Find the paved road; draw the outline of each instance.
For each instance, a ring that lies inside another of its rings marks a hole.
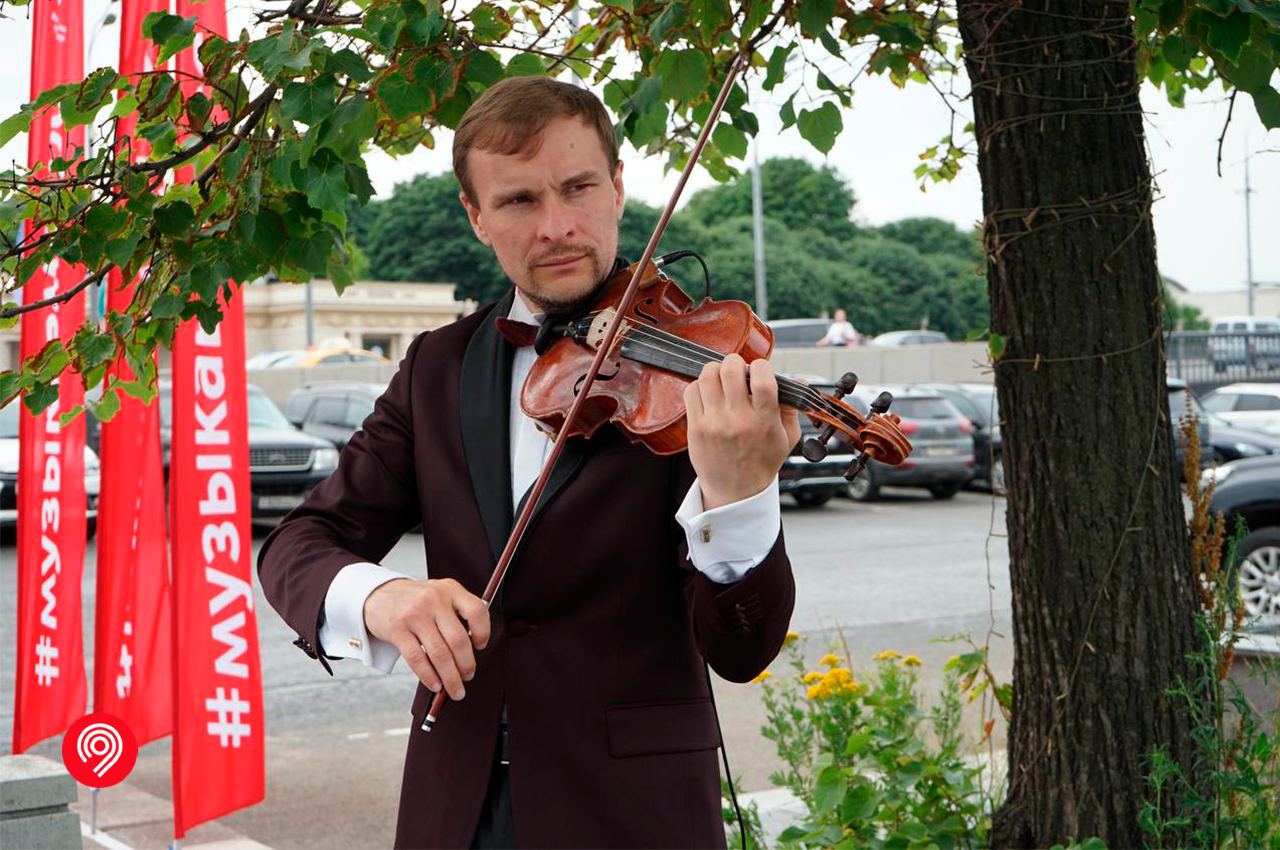
[[[925,684],[935,685],[941,663],[956,648],[930,641],[966,631],[981,639],[991,626],[1008,635],[1009,597],[1003,499],[969,491],[948,502],[935,502],[923,491],[887,490],[884,501],[863,505],[838,499],[815,511],[784,507],[783,520],[799,591],[792,627],[806,635],[813,658],[828,650],[840,635],[855,657],[855,667],[871,667],[870,655],[886,647],[922,656]],[[273,847],[385,847],[391,844],[414,680],[401,664],[388,676],[342,661],[333,679],[289,643],[293,635],[257,591],[267,719],[267,797],[265,803],[190,833],[186,846],[229,836],[228,829]],[[126,787],[104,791],[99,801],[99,825],[133,847],[163,847],[168,838],[170,753],[167,741],[146,746]],[[716,693],[733,771],[746,791],[766,788],[776,763],[771,743],[758,734],[763,718],[758,686],[717,683]],[[0,744],[7,751],[12,720],[15,558],[11,537],[0,548]],[[422,538],[411,535],[402,540],[385,563],[409,574],[424,574]],[[86,646],[91,646],[94,551],[90,548],[84,583]],[[1008,640],[999,636],[992,641],[994,666],[1006,676],[1011,664]],[[60,739],[54,738],[34,750],[57,759]]]

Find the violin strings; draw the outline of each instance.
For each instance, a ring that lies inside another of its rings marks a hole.
[[[624,333],[624,339],[633,340],[644,339],[667,343],[666,347],[650,341],[651,348],[680,358],[680,349],[692,356],[682,357],[687,362],[698,365],[723,360],[724,354],[641,323],[632,323]],[[778,376],[780,399],[791,402],[793,406],[805,409],[805,405],[794,402],[807,401],[810,407],[816,408],[842,420],[848,415],[845,410],[817,390],[787,378]]]
[[[700,366],[708,362],[723,361],[724,354],[641,324],[635,324],[623,339],[637,341],[643,339],[669,343],[665,346],[654,342],[648,342],[650,348],[675,357],[691,364]],[[805,385],[779,376],[779,398],[801,409],[814,408],[841,419],[847,418],[847,412],[817,391]],[[680,349],[699,356],[680,356]]]

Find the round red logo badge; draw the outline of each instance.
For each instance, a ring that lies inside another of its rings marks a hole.
[[[124,780],[135,766],[138,750],[135,736],[126,723],[116,716],[103,712],[91,712],[73,723],[64,736],[62,746],[63,763],[75,780],[88,787],[101,788],[113,786]]]

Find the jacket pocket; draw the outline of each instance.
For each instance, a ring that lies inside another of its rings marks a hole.
[[[717,748],[719,741],[719,734],[712,705],[709,698],[676,702],[616,705],[606,708],[606,716],[610,754],[618,758],[656,754],[690,752]]]

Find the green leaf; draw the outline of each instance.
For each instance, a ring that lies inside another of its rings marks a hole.
[[[7,370],[5,371],[0,371],[0,406],[6,405],[11,398],[19,391],[22,382],[20,376],[17,372]]]
[[[1257,48],[1250,46],[1243,49],[1237,62],[1218,69],[1222,76],[1240,90],[1252,93],[1267,88],[1275,68],[1275,64],[1267,55]]]
[[[713,35],[731,20],[731,13],[726,0],[691,0],[689,7],[689,15],[696,23],[704,41],[708,41]]]
[[[835,0],[801,0],[795,11],[795,17],[800,26],[803,33],[811,38],[817,38],[821,32],[826,30],[835,13]]]
[[[157,228],[165,235],[176,237],[182,237],[187,235],[193,225],[195,217],[194,211],[190,205],[183,201],[178,201],[156,207],[154,211],[154,220]]]
[[[1252,94],[1255,108],[1261,121],[1267,129],[1274,129],[1280,126],[1280,92],[1269,86]]]
[[[787,129],[796,123],[796,116],[794,110],[794,93],[783,105],[779,111],[779,116],[782,122],[782,129]]]
[[[764,91],[770,91],[780,82],[784,79],[786,60],[796,43],[792,42],[785,45],[780,45],[775,47],[768,61],[766,76],[762,84]]]
[[[1237,61],[1243,47],[1249,40],[1251,21],[1251,16],[1243,12],[1236,11],[1224,19],[1206,17],[1209,31],[1207,40],[1210,46],[1218,50],[1228,59],[1233,62]]]
[[[369,178],[367,171],[363,165],[350,163],[345,166],[347,182],[351,192],[362,205],[372,197],[375,192],[374,188]]]
[[[823,813],[835,810],[844,798],[847,786],[847,780],[841,767],[833,765],[824,769],[819,775],[815,789],[815,803],[818,811]]]
[[[489,3],[481,3],[471,12],[472,36],[479,42],[496,42],[501,40],[511,29],[510,19],[503,10]]]
[[[859,784],[846,792],[840,804],[840,818],[845,823],[853,823],[865,821],[871,818],[884,796],[877,793],[874,787],[869,784]]]
[[[313,208],[321,210],[329,209],[340,210],[344,208],[349,193],[344,164],[335,160],[330,156],[316,158],[307,166],[305,178],[305,190],[308,201]]]
[[[99,107],[106,102],[114,85],[120,76],[111,68],[99,68],[87,77],[80,86],[76,96],[76,110],[83,111]]]
[[[662,90],[665,98],[688,102],[703,93],[710,81],[710,69],[709,60],[705,53],[697,50],[665,50],[656,63],[655,69],[662,79]]]
[[[490,52],[482,50],[472,52],[470,56],[466,67],[465,76],[467,80],[479,83],[482,87],[486,88],[501,80],[504,75],[504,68],[501,62]]]
[[[656,43],[662,43],[666,38],[667,34],[684,26],[688,16],[688,5],[682,1],[669,4],[651,25],[649,31],[650,38]]]
[[[796,123],[801,136],[819,151],[825,154],[830,152],[837,137],[843,128],[843,121],[839,109],[829,100],[816,110],[802,110]]]
[[[118,98],[115,105],[110,113],[111,117],[118,118],[129,114],[135,111],[138,105],[138,101],[135,95],[131,94],[125,94]]]
[[[421,90],[401,72],[397,71],[383,79],[377,88],[377,94],[390,116],[397,121],[402,121],[421,110],[425,104],[425,99]]]
[[[1006,347],[1006,338],[1000,334],[992,333],[988,341],[989,351],[992,360],[998,360],[1003,354]]]
[[[58,387],[45,383],[40,383],[28,388],[23,397],[23,401],[31,415],[37,415],[44,411],[48,406],[56,401],[58,397]]]
[[[32,120],[34,116],[34,112],[21,111],[0,122],[0,147],[4,146],[17,135],[28,131]]]
[[[144,18],[142,29],[143,35],[159,46],[156,62],[157,66],[193,44],[196,16],[191,16],[186,18],[162,12],[152,12]]]
[[[114,387],[106,390],[99,401],[92,405],[94,416],[103,422],[109,422],[118,412],[121,405],[118,391]]]
[[[506,69],[506,76],[510,77],[525,76],[539,76],[545,74],[545,67],[541,58],[533,54],[527,53],[517,53],[508,63]]]
[[[115,265],[122,268],[128,265],[141,239],[141,233],[133,232],[124,237],[109,241],[105,247],[105,253],[108,259]]]
[[[712,134],[712,140],[716,146],[727,155],[741,159],[746,157],[748,148],[746,135],[739,129],[729,124],[720,123],[715,128]]]
[[[128,219],[127,213],[107,204],[100,204],[90,208],[84,218],[86,228],[102,236],[108,236],[116,233],[124,226]]]
[[[325,67],[326,73],[337,75],[342,74],[354,83],[363,83],[373,78],[373,73],[360,55],[348,47],[329,55]]]
[[[1181,71],[1187,70],[1192,59],[1198,52],[1196,46],[1188,39],[1180,35],[1175,34],[1167,37],[1164,41],[1162,51],[1165,60],[1174,68]]]
[[[280,107],[281,116],[312,126],[318,125],[334,111],[336,104],[336,90],[334,78],[327,75],[312,81],[306,82],[291,82],[285,88]]]
[[[182,312],[185,302],[181,296],[173,293],[164,293],[155,299],[150,311],[153,318],[165,319],[175,317]]]

